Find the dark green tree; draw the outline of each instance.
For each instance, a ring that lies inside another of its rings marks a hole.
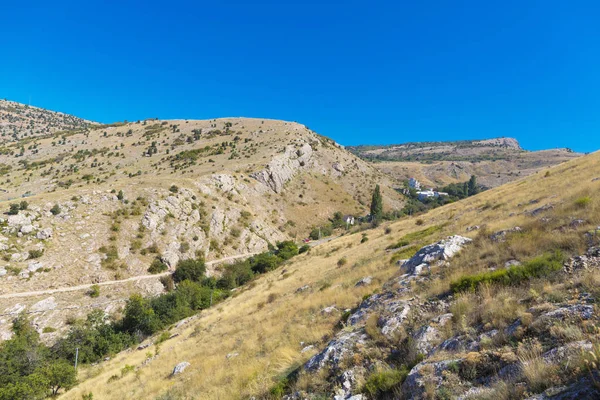
[[[371,219],[373,223],[377,224],[381,221],[383,214],[383,200],[381,195],[380,186],[376,185],[375,189],[372,196],[372,200],[370,210]]]
[[[199,282],[203,280],[206,269],[204,260],[200,258],[198,259],[194,259],[182,260],[178,262],[175,272],[173,274],[173,278],[176,283],[181,282],[185,280],[191,280],[189,281]]]
[[[472,175],[468,183],[468,195],[471,196],[477,194],[479,191],[477,184],[476,176],[474,175]]]

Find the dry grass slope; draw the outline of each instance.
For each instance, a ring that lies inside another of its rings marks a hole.
[[[235,296],[171,331],[180,335],[161,344],[157,357],[147,362],[146,350],[125,352],[105,363],[80,369],[80,384],[60,398],[77,399],[89,392],[102,399],[141,398],[165,398],[229,399],[266,395],[280,376],[304,363],[317,349],[301,352],[304,346],[322,347],[335,332],[342,310],[357,306],[365,295],[373,292],[384,282],[398,273],[398,267],[389,263],[391,257],[384,249],[407,234],[432,226],[443,225],[442,229],[426,239],[430,242],[447,235],[458,234],[475,237],[477,232],[467,232],[467,227],[484,224],[488,232],[539,223],[538,208],[550,205],[559,218],[584,217],[589,225],[600,226],[600,153],[594,153],[497,188],[459,202],[435,209],[420,218],[426,222],[422,227],[415,224],[416,218],[406,218],[390,225],[391,234],[385,234],[386,225],[368,232],[368,241],[361,243],[361,234],[345,236],[318,247],[245,287]],[[512,298],[522,295],[507,290],[482,293],[482,305],[475,315],[472,302],[466,297],[463,302],[465,318],[478,318],[487,323],[500,326],[516,316],[527,319],[522,309]],[[518,257],[534,256],[547,248],[558,246],[576,252],[581,243],[565,234],[527,236],[511,243]],[[432,296],[448,290],[452,281],[465,274],[478,272],[482,264],[465,252],[446,274],[423,289],[421,296]],[[552,376],[552,371],[534,370],[539,364],[539,351],[533,345],[518,352],[522,361],[531,367],[526,373],[531,385],[538,385],[541,377]],[[505,255],[492,245],[480,249],[471,256],[479,258],[483,254],[499,262]],[[109,383],[109,378],[118,373],[126,365],[139,366],[136,373]],[[170,378],[171,369],[182,360],[192,364],[182,375]],[[358,280],[369,275],[375,278],[371,286],[354,286]],[[335,305],[336,311],[328,313],[322,310]],[[560,331],[556,335],[574,335],[569,331]],[[344,264],[336,262],[343,257],[348,261]],[[496,390],[509,392],[499,384]],[[501,308],[492,299],[503,302]]]

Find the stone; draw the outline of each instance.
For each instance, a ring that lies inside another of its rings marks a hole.
[[[234,358],[240,355],[238,354],[240,353],[235,352],[234,353],[230,353],[226,355],[226,359],[229,359]]]
[[[28,225],[24,225],[20,228],[20,232],[24,234],[28,234],[32,232],[33,232],[34,228],[33,225],[29,224]]]
[[[505,242],[506,240],[507,235],[511,233],[521,232],[523,230],[519,227],[517,226],[510,229],[504,230],[499,231],[494,233],[490,236],[490,239],[494,242],[498,243]]]
[[[554,319],[560,319],[562,320],[567,319],[586,320],[591,319],[594,313],[594,309],[592,305],[582,304],[571,305],[573,306],[562,307],[546,313],[541,316],[542,317]]]
[[[183,373],[185,369],[191,365],[189,362],[187,362],[183,361],[185,362],[181,362],[174,367],[172,374],[174,376]]]
[[[40,269],[43,268],[43,264],[41,262],[37,261],[33,261],[29,263],[27,269],[30,272],[35,272]]]
[[[329,306],[324,308],[321,311],[322,314],[330,314],[338,310],[337,309],[335,306]]]
[[[7,270],[4,268],[0,267],[0,277],[5,275],[7,274]]]
[[[20,214],[12,215],[8,216],[7,221],[8,226],[12,228],[20,228],[25,225],[31,225],[31,219],[23,214],[19,213]]]
[[[520,264],[522,263],[517,260],[508,260],[504,265],[505,268],[509,268],[513,266],[517,266],[522,265]]]
[[[352,353],[354,348],[358,344],[364,344],[368,338],[367,334],[357,331],[353,332],[343,332],[334,339],[329,342],[325,349],[314,356],[305,364],[305,369],[311,371],[318,371],[325,367],[331,367],[336,368],[346,355]]]
[[[371,276],[367,276],[359,281],[355,284],[356,287],[365,286],[367,286],[371,284],[372,282],[372,278]]]
[[[42,240],[47,240],[51,238],[52,236],[52,228],[46,228],[37,232],[37,236],[36,234],[37,239]]]
[[[38,302],[31,306],[30,311],[33,312],[39,312],[53,310],[57,307],[57,304],[54,297],[49,297],[45,299]]]
[[[425,398],[426,383],[433,383],[434,387],[439,387],[443,380],[443,372],[447,370],[450,364],[452,364],[462,361],[459,359],[450,359],[436,362],[429,362],[425,361],[420,363],[413,367],[407,376],[402,386],[403,393],[405,394],[405,399],[421,399]],[[425,367],[428,371],[428,374],[422,374],[421,372]],[[429,373],[430,369],[432,373]]]
[[[424,270],[429,268],[434,262],[444,261],[447,260],[453,256],[463,248],[465,244],[470,243],[472,240],[468,238],[456,235],[442,240],[436,243],[429,245],[423,247],[412,257],[407,261],[403,263],[402,267],[406,270],[408,274],[415,275],[421,274]]]

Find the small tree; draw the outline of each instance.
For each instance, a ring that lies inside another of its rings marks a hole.
[[[472,175],[468,183],[468,194],[469,196],[476,195],[479,191],[477,184],[476,176],[474,175]]]
[[[118,194],[117,195],[118,200],[121,201],[124,199],[124,195],[123,190],[119,190]]]
[[[19,204],[13,203],[14,204],[10,204],[10,208],[8,212],[9,215],[16,215],[18,214],[20,209]]]
[[[61,213],[61,209],[59,205],[57,204],[55,204],[50,210],[50,211],[53,215],[57,215]]]
[[[48,379],[50,388],[53,396],[57,395],[59,390],[63,388],[67,390],[74,386],[77,382],[76,377],[76,370],[70,363],[65,360],[57,360],[49,363],[43,370],[43,375]]]
[[[381,221],[383,213],[383,200],[381,195],[380,186],[376,185],[374,192],[373,191],[371,206],[370,208],[371,220],[374,224],[378,224]]]
[[[178,262],[175,272],[173,273],[173,277],[174,281],[178,283],[183,281],[188,280],[196,282],[200,282],[204,277],[206,269],[204,261],[201,257],[198,259],[194,259],[182,260]]]

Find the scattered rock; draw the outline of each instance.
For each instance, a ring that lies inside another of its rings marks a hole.
[[[173,370],[172,375],[174,376],[182,373],[187,367],[191,365],[189,362],[185,362],[185,361],[176,365]]]
[[[301,293],[311,288],[310,287],[307,283],[307,285],[305,285],[297,289],[296,289],[295,293]]]
[[[457,236],[452,236],[433,244],[423,247],[412,257],[407,261],[403,263],[402,267],[406,269],[408,274],[415,275],[421,274],[425,269],[429,269],[432,263],[447,260],[461,250],[465,244],[470,243],[472,240],[468,238],[456,235]]]
[[[337,309],[335,306],[328,306],[321,310],[321,313],[324,314],[330,314],[338,310]]]
[[[554,205],[550,204],[545,204],[547,205],[542,206],[528,212],[529,215],[533,217],[534,217],[544,212],[554,208]]]
[[[354,348],[358,344],[364,344],[368,338],[367,334],[357,331],[355,332],[343,332],[334,339],[330,341],[324,350],[314,356],[306,363],[305,368],[310,371],[316,371],[328,366],[336,368],[347,354],[351,354]]]
[[[46,228],[37,232],[37,236],[36,234],[37,239],[42,240],[47,240],[51,238],[52,236],[52,228]]]
[[[371,276],[367,276],[359,281],[355,284],[356,287],[365,286],[367,286],[371,284],[372,282],[372,278]]]
[[[238,354],[240,353],[235,352],[234,353],[230,353],[226,355],[226,359],[229,359],[234,358],[240,355]]]
[[[523,230],[519,227],[517,226],[507,230],[503,230],[493,233],[490,237],[491,240],[496,243],[505,242],[508,234],[517,232],[521,232]]]

